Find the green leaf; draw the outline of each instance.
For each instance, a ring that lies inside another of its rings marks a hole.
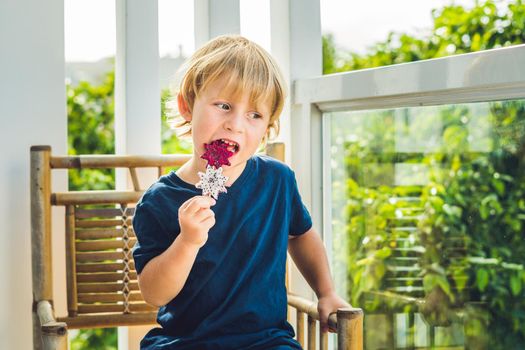
[[[479,290],[483,292],[486,288],[488,286],[489,278],[489,274],[487,270],[483,268],[481,268],[477,270],[476,275],[476,282]]]
[[[522,283],[520,277],[517,275],[512,275],[510,279],[510,285],[512,294],[515,296],[519,295],[522,289]]]
[[[465,290],[464,289],[468,281],[468,276],[464,269],[455,269],[452,275],[452,277],[459,291]]]

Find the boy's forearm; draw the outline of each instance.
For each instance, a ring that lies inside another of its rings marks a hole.
[[[333,283],[330,272],[325,248],[319,235],[313,228],[304,234],[295,238],[289,240],[289,252],[298,268],[310,286],[315,292],[318,298],[334,292]]]
[[[146,302],[159,307],[165,305],[178,295],[185,283],[199,251],[199,247],[185,243],[181,238],[180,234],[167,250],[147,263],[139,276],[139,284],[141,292]]]

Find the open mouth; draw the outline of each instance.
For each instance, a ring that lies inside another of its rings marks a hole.
[[[216,141],[218,141],[221,143],[222,147],[224,147],[230,152],[234,154],[238,152],[239,150],[239,144],[234,141],[233,141],[226,139],[220,139]]]

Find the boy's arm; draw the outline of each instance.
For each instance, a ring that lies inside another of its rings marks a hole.
[[[149,261],[143,269],[138,278],[139,287],[143,297],[146,302],[157,307],[165,305],[177,295],[185,284],[196,257],[199,250],[198,246],[187,244],[179,235],[166,251]]]
[[[328,330],[327,322],[329,314],[336,312],[338,308],[350,307],[350,305],[336,294],[330,272],[326,252],[322,241],[319,234],[312,228],[308,231],[300,236],[290,236],[288,249],[292,258],[299,270],[318,297],[318,309],[320,316],[321,324],[321,328],[324,332]]]
[[[210,207],[216,203],[211,197],[195,196],[184,203],[179,209],[179,220],[181,231],[171,245],[165,251],[148,262],[143,269],[138,277],[139,286],[144,300],[150,304],[159,307],[165,305],[177,296],[186,282],[199,250],[207,241],[209,229],[215,224],[214,214]]]

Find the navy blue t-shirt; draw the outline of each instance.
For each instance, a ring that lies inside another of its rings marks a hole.
[[[299,344],[293,339],[294,331],[286,320],[287,302],[285,283],[285,276],[288,235],[301,235],[312,227],[311,217],[304,205],[298,191],[294,172],[286,165],[270,157],[257,155],[249,159],[243,172],[225,193],[221,193],[213,209],[216,222],[209,232],[207,242],[200,250],[186,282],[179,294],[166,305],[159,309],[157,320],[162,327],[151,330],[141,342],[141,349],[299,349]],[[136,269],[139,274],[147,263],[169,247],[180,232],[178,209],[186,200],[203,193],[192,184],[187,183],[172,172],[161,178],[147,190],[137,205],[133,221],[134,229],[138,239],[133,251]]]

